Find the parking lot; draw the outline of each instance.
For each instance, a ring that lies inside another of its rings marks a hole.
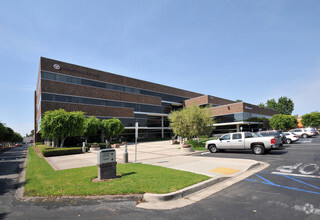
[[[295,216],[304,219],[308,216],[312,219],[320,219],[320,213],[320,136],[317,137],[301,139],[297,142],[292,144],[285,144],[285,149],[272,151],[268,154],[262,155],[255,155],[250,151],[245,152],[232,150],[216,153],[199,153],[198,157],[239,158],[252,159],[269,163],[270,167],[250,177],[215,195],[210,198],[213,204],[221,209],[215,210],[220,213],[217,217],[226,218],[227,208],[219,206],[219,201],[227,204],[233,207],[229,212],[234,214],[238,213],[240,219],[241,213],[249,219],[251,218],[247,216],[249,210],[254,213],[252,219],[256,219],[260,214],[263,219],[289,219]],[[239,200],[240,202],[247,205],[245,207],[239,204]],[[206,201],[202,201],[204,205]]]

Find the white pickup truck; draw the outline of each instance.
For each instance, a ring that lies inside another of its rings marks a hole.
[[[236,133],[230,133],[222,135],[219,139],[215,140],[210,140],[206,142],[206,147],[211,153],[215,153],[220,150],[230,149],[245,150],[252,150],[253,153],[259,155],[270,152],[273,149],[279,149],[281,143],[280,139],[273,137],[264,137],[258,134],[249,132],[238,132]]]

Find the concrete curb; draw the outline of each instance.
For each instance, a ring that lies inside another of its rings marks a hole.
[[[24,162],[24,163],[19,165],[22,170],[18,178],[17,187],[17,189],[15,195],[16,198],[19,199],[23,198],[24,194],[24,188],[25,182],[26,170],[27,162],[29,151],[29,146],[27,149],[27,156]]]
[[[182,198],[198,191],[213,185],[217,183],[225,180],[231,177],[221,177],[219,178],[212,178],[208,180],[198,183],[193,185],[174,192],[164,194],[160,194],[146,193],[143,195],[143,200],[147,201],[148,202],[156,202],[173,200]]]
[[[213,178],[193,185],[174,192],[164,194],[160,194],[146,193],[143,196],[143,201],[150,202],[161,202],[166,201],[179,199],[187,196],[196,192],[204,189],[218,183],[230,178],[233,178],[242,174],[249,170],[253,169],[260,166],[260,162],[256,161],[258,162],[252,165],[248,168],[248,169],[241,172],[237,175],[230,177],[225,177]]]

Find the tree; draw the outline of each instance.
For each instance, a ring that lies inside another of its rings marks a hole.
[[[86,138],[86,142],[87,144],[88,137],[94,135],[98,133],[98,132],[101,128],[101,123],[99,119],[95,117],[91,116],[91,117],[86,118],[84,122],[84,128],[85,126],[84,135]]]
[[[301,123],[302,123],[304,127],[318,127],[316,128],[320,127],[320,112],[311,112],[313,113],[306,114],[302,116],[302,118]]]
[[[260,102],[258,106],[264,108],[266,108],[266,105],[264,103]]]
[[[7,132],[5,138],[6,141],[10,142],[14,142],[15,138],[15,135],[14,130],[9,127],[7,127]]]
[[[276,103],[275,99],[269,99],[271,100],[267,100],[266,107],[270,109],[276,110],[277,112],[277,101]]]
[[[22,142],[23,141],[23,137],[19,134],[20,133],[14,132],[14,135],[12,141],[15,142]]]
[[[112,118],[114,119],[106,119],[102,120],[102,125],[105,137],[110,140],[110,144],[112,139],[112,138],[117,137],[124,131],[124,126],[120,120],[116,118]]]
[[[7,128],[4,124],[0,122],[0,143],[2,141],[6,141],[7,135],[7,131],[8,133]]]
[[[294,105],[293,101],[289,98],[285,97],[280,97],[278,100],[278,101],[276,109],[280,114],[291,115],[294,109]]]
[[[209,108],[202,108],[198,106],[191,106],[191,107],[172,112],[169,116],[170,125],[175,135],[180,135],[182,138],[187,137],[189,138],[194,136],[197,137],[201,135],[207,135],[211,133],[214,127],[213,128],[214,121],[211,113]]]
[[[26,137],[33,137],[34,135],[34,130],[31,130],[30,134],[26,134]]]
[[[270,125],[273,129],[282,130],[286,130],[291,129],[296,127],[298,122],[296,117],[295,116],[280,114],[275,114],[277,115],[273,115],[271,119],[270,117]]]
[[[294,105],[293,101],[289,98],[285,97],[280,97],[277,102],[273,99],[267,100],[267,102],[266,104],[262,103],[259,104],[260,107],[265,107],[271,109],[272,109],[279,112],[280,114],[291,115],[294,109]]]
[[[234,101],[238,102],[243,102],[243,100],[237,99],[237,100]]]
[[[63,109],[58,110],[50,111],[45,112],[45,114],[41,120],[40,125],[42,137],[61,140],[60,148],[64,146],[64,142],[67,137],[78,136],[82,136],[84,132],[85,127],[84,126],[85,116],[84,118],[84,113],[79,111],[67,112]]]

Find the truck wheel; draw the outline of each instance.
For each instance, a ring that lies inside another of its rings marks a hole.
[[[263,154],[265,150],[265,148],[261,145],[256,145],[254,146],[253,146],[252,150],[254,154],[259,155]]]
[[[289,144],[293,143],[292,142],[291,139],[286,139],[286,143]]]
[[[209,145],[209,151],[212,153],[216,153],[218,150],[215,145],[211,145],[210,147]]]
[[[302,137],[303,138],[307,138],[309,136],[307,134],[303,134]]]

